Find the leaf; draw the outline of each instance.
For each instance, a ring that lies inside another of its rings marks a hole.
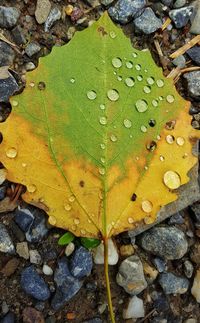
[[[6,122],[0,124],[3,140],[1,144],[0,159],[8,172],[7,179],[25,185],[27,190],[23,197],[25,201],[34,205],[42,205],[47,210],[50,224],[72,231],[76,236],[84,236],[95,238],[108,237],[136,227],[140,224],[153,222],[161,207],[177,199],[176,189],[190,180],[187,174],[198,159],[192,155],[192,137],[197,136],[197,132],[190,126],[191,118],[188,114],[189,103],[178,95],[171,79],[164,78],[161,69],[157,67],[148,51],[139,51],[133,48],[130,41],[119,28],[114,25],[106,13],[98,21],[84,31],[77,32],[70,43],[61,47],[54,47],[50,55],[40,59],[38,68],[27,74],[25,91],[11,99],[13,110]]]
[[[67,232],[61,236],[58,241],[58,245],[62,245],[60,246],[66,245],[73,241],[75,237],[71,232]]]
[[[92,248],[96,248],[101,242],[101,240],[96,239],[92,238],[88,238],[82,237],[81,240],[81,244],[85,247],[89,249]]]

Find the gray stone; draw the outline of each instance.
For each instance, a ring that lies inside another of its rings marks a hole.
[[[200,66],[200,46],[195,46],[191,48],[186,52],[191,59],[199,66]]]
[[[61,11],[56,7],[54,7],[50,12],[48,17],[46,21],[45,20],[45,24],[44,28],[45,32],[49,32],[49,31],[53,25],[56,21],[60,20],[61,16]]]
[[[159,273],[163,272],[167,269],[167,265],[165,260],[157,257],[153,259],[153,262],[159,272]]]
[[[89,5],[94,8],[100,6],[100,4],[99,0],[85,0],[85,2]]]
[[[173,59],[172,63],[176,66],[180,68],[184,68],[186,64],[186,60],[184,56],[185,55],[181,55],[177,57],[178,58]]]
[[[12,254],[15,253],[15,248],[11,238],[4,224],[0,223],[0,252]]]
[[[172,20],[177,28],[181,28],[185,26],[189,21],[190,17],[192,16],[193,10],[194,8],[191,6],[187,6],[189,7],[185,7],[178,9],[174,9],[169,12],[169,15]]]
[[[170,217],[169,221],[168,222],[169,225],[179,224],[183,224],[184,222],[184,218],[180,212],[177,213]]]
[[[187,251],[188,245],[186,237],[184,233],[179,229],[175,227],[171,226],[163,226],[161,227],[155,227],[146,232],[142,234],[139,240],[140,244],[141,244],[142,248],[151,253],[164,258],[173,260],[174,259],[179,259],[183,257]]]
[[[15,26],[19,18],[20,14],[19,10],[14,7],[8,7],[0,6],[0,27],[3,28],[11,28]]]
[[[184,6],[185,6],[187,1],[185,0],[176,0],[173,6],[173,8],[178,9],[176,8],[180,8]]]
[[[197,202],[193,204],[190,206],[190,208],[194,214],[197,222],[200,223],[200,202]]]
[[[187,261],[184,261],[184,272],[187,278],[191,278],[193,274],[194,268],[192,264],[189,260],[185,260]]]
[[[161,1],[164,5],[169,7],[173,4],[173,0],[161,0]]]
[[[144,276],[143,268],[142,263],[139,257],[135,255],[134,255],[125,259],[120,265],[118,273],[116,277],[116,279],[117,283],[125,289],[125,291],[131,295],[137,295],[147,287],[147,283]]]
[[[25,53],[30,57],[31,57],[36,54],[41,50],[41,46],[37,43],[35,42],[31,42],[26,46],[25,51]]]
[[[85,248],[81,246],[77,249],[75,251],[72,256],[70,263],[70,270],[73,276],[77,278],[82,278],[85,276],[91,275],[90,274],[93,266],[93,262],[91,253]]]
[[[0,102],[8,102],[11,95],[13,95],[19,88],[17,83],[14,77],[8,71],[6,67],[0,67]]]
[[[199,24],[200,18],[200,3],[198,0],[197,5],[197,7],[195,9],[196,12],[194,17],[192,21],[192,25],[191,26],[190,31],[192,34],[196,34],[196,35],[200,34],[200,22]]]
[[[142,13],[143,9],[146,4],[146,0],[118,0],[115,4],[115,5],[108,9],[108,12],[110,16],[113,20],[122,24],[125,24],[131,21],[135,17]]]
[[[51,8],[51,4],[49,0],[37,0],[37,2],[35,14],[36,22],[37,20],[38,24],[42,24],[45,23],[46,20],[50,12]]]
[[[44,280],[37,272],[34,266],[32,265],[22,270],[21,275],[21,279],[20,283],[23,290],[29,295],[33,297],[38,300],[43,301],[47,300],[50,296],[50,292],[48,287]]]
[[[155,15],[153,10],[150,8],[146,8],[142,14],[137,18],[134,21],[135,26],[141,31],[146,34],[150,34],[162,27],[162,21]]]
[[[187,278],[177,276],[172,273],[162,273],[159,278],[159,282],[161,286],[165,293],[166,294],[182,294],[186,293],[189,287],[189,282]]]
[[[185,73],[184,76],[185,80],[186,78],[187,83],[188,91],[191,96],[197,99],[200,99],[200,71],[192,71],[194,72]]]
[[[102,5],[103,4],[105,6],[107,6],[114,2],[114,0],[102,0],[100,1]]]
[[[33,210],[22,206],[23,207],[19,206],[18,205],[18,209],[17,207],[14,214],[16,214],[15,215],[14,219],[17,224],[23,232],[27,232],[30,228],[35,218],[33,214],[34,213],[30,211]]]
[[[22,27],[18,25],[13,29],[12,30],[12,37],[14,41],[18,46],[26,44],[26,39],[22,28],[20,28]]]
[[[13,49],[12,50],[11,46],[6,43],[2,41],[0,41],[0,67],[4,66],[8,66],[12,65],[15,57],[15,53]]]

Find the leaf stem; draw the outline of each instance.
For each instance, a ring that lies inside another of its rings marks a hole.
[[[106,284],[107,297],[109,310],[110,314],[110,318],[112,323],[115,323],[115,319],[113,310],[111,294],[110,285],[109,275],[108,262],[108,238],[105,237],[103,241],[104,243],[104,272],[105,276]]]

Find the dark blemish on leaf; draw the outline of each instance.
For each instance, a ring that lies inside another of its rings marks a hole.
[[[84,187],[85,185],[85,183],[82,179],[79,183],[80,187]]]
[[[100,34],[101,32],[102,36],[104,36],[108,34],[105,30],[104,27],[100,26],[101,27],[97,27],[99,28],[97,29]]]
[[[43,82],[39,82],[38,85],[38,89],[40,90],[44,90],[46,88],[46,84]]]
[[[156,121],[154,119],[150,119],[149,122],[150,127],[154,127],[156,125]]]
[[[165,126],[166,129],[169,130],[173,130],[175,126],[176,122],[175,120],[170,120],[172,121],[167,122]]]
[[[131,201],[136,201],[137,196],[134,192],[133,195],[131,197]]]
[[[151,141],[148,145],[147,143],[146,149],[147,147],[147,150],[152,151],[150,152],[154,151],[157,145],[155,141]]]

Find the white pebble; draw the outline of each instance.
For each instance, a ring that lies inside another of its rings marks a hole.
[[[31,71],[35,69],[36,67],[34,63],[32,62],[28,62],[28,64],[27,62],[25,66],[26,70],[27,71]]]
[[[127,308],[123,312],[123,319],[140,318],[144,317],[145,315],[143,300],[137,297],[138,296],[133,296],[130,300]]]
[[[195,298],[198,303],[200,303],[200,268],[199,271],[198,269],[194,278],[193,285],[191,291],[192,294]]]
[[[71,242],[66,246],[65,250],[65,254],[67,257],[71,255],[73,252],[75,248],[75,246],[73,242]]]
[[[116,265],[118,261],[119,257],[117,248],[115,244],[113,243],[112,239],[109,239],[108,242],[108,264],[111,265]],[[95,264],[104,264],[104,246],[102,242],[95,250],[94,253],[94,260]]]
[[[34,250],[30,250],[29,252],[30,256],[30,263],[35,264],[40,264],[42,259],[41,258],[40,254],[39,253],[35,248]]]
[[[44,274],[48,276],[53,275],[53,271],[52,268],[45,264],[44,264],[42,269]]]

